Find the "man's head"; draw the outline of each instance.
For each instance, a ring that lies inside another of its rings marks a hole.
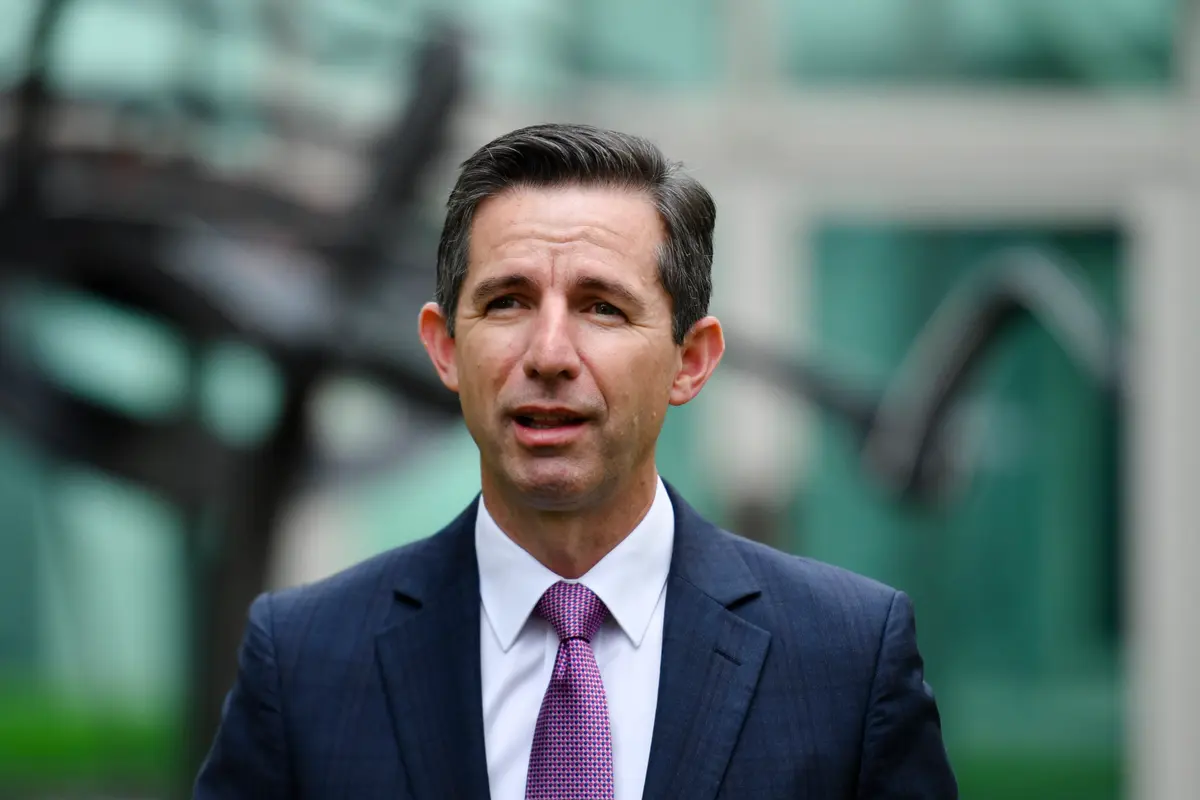
[[[628,482],[652,479],[654,448],[668,404],[685,404],[699,392],[719,360],[724,346],[719,322],[706,315],[711,289],[712,241],[716,207],[707,191],[648,142],[637,137],[583,126],[542,125],[515,131],[484,146],[466,161],[451,195],[438,255],[436,300],[421,311],[421,337],[445,384],[460,395],[466,424],[481,451],[484,487],[543,509],[578,510],[606,500]]]

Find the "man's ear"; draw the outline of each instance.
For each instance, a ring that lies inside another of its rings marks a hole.
[[[422,308],[419,315],[419,332],[420,338],[439,376],[446,387],[457,394],[459,388],[455,347],[455,342],[447,327],[447,319],[437,302],[428,302]]]
[[[723,333],[720,323],[714,316],[708,316],[697,322],[687,334],[681,348],[681,363],[671,388],[669,403],[678,406],[687,403],[697,395],[711,376],[720,361],[725,349]]]

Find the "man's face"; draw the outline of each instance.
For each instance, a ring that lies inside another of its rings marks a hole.
[[[653,476],[655,444],[669,404],[689,401],[710,373],[720,353],[699,365],[695,354],[672,340],[672,302],[658,279],[657,249],[664,239],[664,229],[652,201],[643,194],[617,188],[565,187],[511,190],[480,204],[471,231],[469,269],[460,294],[454,339],[447,338],[440,313],[427,307],[422,316],[422,337],[447,385],[459,393],[466,424],[481,452],[484,484],[506,494],[514,492],[538,508],[567,510],[597,503],[630,478]]]

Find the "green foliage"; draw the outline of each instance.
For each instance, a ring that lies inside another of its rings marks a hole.
[[[1001,753],[991,751],[960,755],[952,759],[959,779],[961,796],[967,800],[1020,800],[1026,798],[1045,800],[1115,800],[1121,796],[1122,770],[1118,757],[1114,754],[1073,755],[1057,751],[1043,752]]]
[[[45,690],[10,684],[0,686],[0,796],[15,787],[76,786],[135,787],[145,791],[164,786],[176,776],[180,750],[179,724],[172,712],[134,713],[124,709],[69,703]]]

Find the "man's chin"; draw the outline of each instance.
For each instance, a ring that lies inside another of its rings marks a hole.
[[[518,477],[513,483],[523,501],[533,508],[543,511],[572,511],[587,507],[601,490],[600,482],[590,475],[569,471],[544,472],[540,475],[536,470]]]

